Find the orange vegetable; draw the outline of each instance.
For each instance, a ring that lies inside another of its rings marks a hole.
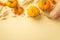
[[[39,8],[43,10],[49,10],[49,9],[51,5],[49,1],[47,0],[39,0],[38,3]]]
[[[8,5],[6,6],[12,7],[16,7],[18,3],[17,0],[7,0],[6,4]]]
[[[6,3],[4,3],[0,1],[0,5],[5,6],[6,6]]]
[[[36,16],[40,15],[40,13],[39,9],[35,6],[30,6],[28,9],[28,15],[31,17],[36,17]]]
[[[21,7],[17,8],[15,8],[14,11],[15,15],[19,15],[23,13],[24,11],[25,10]]]

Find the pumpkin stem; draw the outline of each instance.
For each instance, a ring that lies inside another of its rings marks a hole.
[[[10,0],[7,0],[12,3],[14,3]]]
[[[42,3],[46,4],[46,0],[44,0],[44,2]]]

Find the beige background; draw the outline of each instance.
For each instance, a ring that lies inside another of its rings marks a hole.
[[[0,40],[60,40],[60,20],[51,20],[44,16],[38,19],[36,19],[28,18],[27,16],[21,17],[22,16],[15,18],[13,18],[11,17],[6,20],[2,20],[4,21],[0,20]]]

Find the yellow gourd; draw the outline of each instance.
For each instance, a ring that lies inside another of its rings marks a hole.
[[[35,6],[30,6],[28,9],[28,15],[31,17],[35,17],[39,15],[40,13],[39,9]]]

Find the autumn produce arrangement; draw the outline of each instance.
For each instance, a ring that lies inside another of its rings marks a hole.
[[[56,2],[56,0],[38,0],[35,2],[35,0],[24,0],[22,3],[24,4],[19,4],[18,0],[6,0],[5,4],[4,2],[0,1],[0,6],[3,6],[3,7],[8,6],[9,8],[12,8],[14,10],[12,11],[14,13],[14,15],[17,15],[19,16],[25,12],[25,9],[27,7],[26,11],[27,10],[27,15],[32,18],[35,18],[35,17],[43,15],[46,16],[47,18],[50,18],[50,19],[56,19],[59,18],[60,15],[60,1],[59,2]],[[2,15],[0,15],[0,18],[2,18],[4,16],[4,17],[7,16],[6,12],[3,13]],[[0,12],[1,12],[2,9],[0,9]],[[4,15],[6,15],[4,16]],[[32,5],[31,5],[32,4]],[[30,5],[30,6],[29,5]],[[0,13],[1,14],[1,13]]]

